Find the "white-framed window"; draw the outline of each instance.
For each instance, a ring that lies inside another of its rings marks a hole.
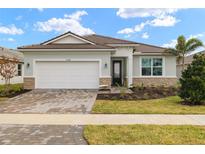
[[[22,64],[18,64],[17,67],[17,76],[22,76]]]
[[[163,57],[141,57],[141,76],[163,76],[163,68],[164,68],[163,64],[164,62]]]

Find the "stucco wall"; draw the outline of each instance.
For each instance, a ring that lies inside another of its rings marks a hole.
[[[60,51],[50,52],[49,51],[43,52],[40,51],[36,52],[24,52],[24,64],[25,76],[29,76],[29,77],[33,76],[34,62],[35,59],[49,59],[53,60],[58,59],[83,59],[87,60],[96,59],[100,59],[101,61],[101,77],[110,77],[110,52],[89,52],[85,51],[81,52],[64,52]],[[105,63],[107,63],[107,68],[105,68]],[[30,66],[28,68],[27,65],[29,62]]]
[[[67,43],[71,43],[72,45],[72,43],[76,44],[81,43],[82,44],[83,43],[87,43],[81,40],[71,36],[67,36],[67,37],[61,39],[54,42],[55,43],[60,44]]]
[[[164,77],[176,77],[176,60],[175,56],[147,56],[150,57],[164,57]],[[140,65],[140,57],[144,57],[142,56],[134,56],[133,59],[133,76],[136,77],[140,77],[140,70],[141,72]]]

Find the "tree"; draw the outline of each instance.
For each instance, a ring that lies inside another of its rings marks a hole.
[[[0,65],[0,76],[5,80],[5,84],[7,88],[9,87],[11,78],[13,78],[16,74],[17,68],[16,66],[19,62],[19,60],[15,58],[8,58],[4,56],[2,56],[3,57],[0,57],[1,60]]]
[[[182,76],[180,79],[180,83],[181,85],[179,93],[179,96],[187,102],[185,103],[188,103],[194,105],[201,104],[205,99],[205,55],[203,54],[197,54],[195,55],[194,55],[192,63],[188,65],[187,69],[186,69],[182,72]]]
[[[186,38],[182,35],[180,35],[177,39],[177,43],[175,47],[176,48],[169,48],[165,50],[170,53],[171,53],[177,57],[177,63],[179,64],[180,61],[182,61],[182,72],[184,69],[184,63],[185,55],[190,52],[195,51],[197,48],[202,47],[203,47],[203,45],[202,41],[196,38],[192,38],[188,40],[186,40]]]

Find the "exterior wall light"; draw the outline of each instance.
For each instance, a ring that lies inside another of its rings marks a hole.
[[[108,66],[107,62],[106,64],[105,62],[104,67],[107,68]]]
[[[26,67],[27,66],[28,69],[30,67],[30,63],[27,63]]]

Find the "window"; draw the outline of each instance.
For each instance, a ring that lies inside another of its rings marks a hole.
[[[141,72],[142,76],[162,76],[163,74],[163,59],[161,58],[148,58],[143,57],[141,60]]]
[[[22,65],[20,64],[18,64],[17,69],[18,73],[17,71],[17,76],[22,76]]]

